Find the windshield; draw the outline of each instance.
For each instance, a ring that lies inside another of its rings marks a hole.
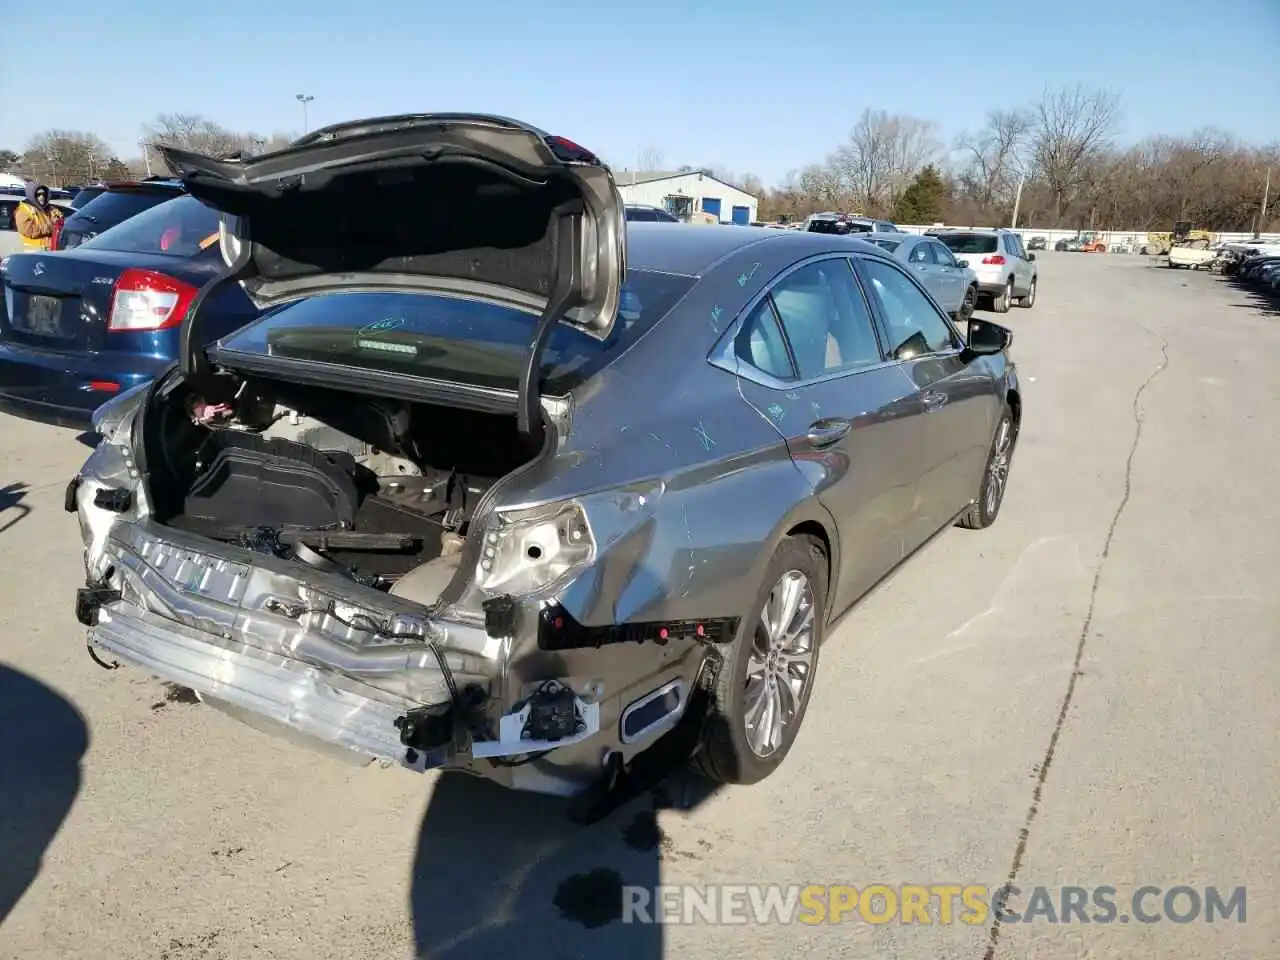
[[[994,253],[997,249],[997,239],[995,235],[989,234],[943,234],[935,237],[954,253],[959,254],[983,254]]]
[[[517,388],[537,317],[523,311],[475,300],[409,293],[364,293],[317,296],[282,308],[220,341],[216,349],[395,372],[495,388]],[[618,321],[604,342],[564,323],[557,326],[544,353],[540,392],[555,395],[567,393],[606,367],[681,299],[697,281],[694,277],[633,269],[625,276]]]
[[[898,241],[882,238],[867,238],[867,241],[873,243],[889,252],[893,252],[900,245],[900,241]]]
[[[191,196],[181,196],[158,204],[110,228],[83,244],[82,248],[144,254],[158,254],[186,258],[202,254],[216,255],[219,224],[219,214]],[[85,208],[89,212],[104,199],[105,195]]]

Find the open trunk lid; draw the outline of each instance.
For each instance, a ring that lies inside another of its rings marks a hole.
[[[611,172],[595,155],[572,142],[509,119],[475,114],[417,114],[347,122],[315,131],[278,152],[255,157],[214,158],[171,146],[158,148],[191,195],[222,212],[219,246],[229,271],[200,293],[181,326],[181,362],[184,379],[202,377],[210,365],[200,346],[200,307],[218,282],[237,280],[259,310],[319,294],[385,291],[449,294],[499,303],[540,315],[520,386],[520,426],[526,435],[538,432],[537,376],[541,355],[556,323],[565,321],[603,340],[614,328],[626,266],[624,205]]]
[[[256,157],[217,159],[168,145],[158,148],[192,195],[223,212],[221,246],[224,259],[259,310],[314,294],[374,290],[417,290],[485,298],[543,313],[558,298],[561,318],[603,339],[613,327],[625,265],[625,210],[610,170],[585,148],[514,121],[482,115],[428,114],[355,121],[318,130],[280,151]]]

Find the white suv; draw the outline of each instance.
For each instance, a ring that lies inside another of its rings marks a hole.
[[[991,301],[991,308],[998,313],[1007,313],[1011,305],[1027,308],[1034,306],[1037,287],[1037,270],[1034,254],[1027,252],[1018,233],[1007,229],[949,229],[930,231],[926,234],[946,245],[963,265],[967,265],[977,276],[980,294]]]

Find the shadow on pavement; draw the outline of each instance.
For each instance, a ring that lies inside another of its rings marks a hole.
[[[85,431],[78,434],[75,439],[82,444],[90,448],[96,448],[102,438],[99,435],[91,431]]]
[[[1280,296],[1259,285],[1230,278],[1230,284],[1245,294],[1249,298],[1249,303],[1243,304],[1233,304],[1236,308],[1253,309],[1265,316],[1272,317],[1280,316]]]
[[[705,801],[715,789],[709,782],[674,769],[671,775],[590,826],[576,826],[567,819],[568,800],[511,791],[466,774],[452,773],[439,777],[422,823],[411,888],[411,905],[417,955],[435,960],[462,960],[473,957],[542,960],[566,957],[606,957],[612,960],[660,960],[664,955],[663,929],[658,923],[624,922],[624,886],[636,886],[652,893],[660,882],[661,860],[700,854],[674,850],[658,824],[659,811],[676,807],[686,811]]]
[[[28,485],[22,482],[12,482],[0,488],[0,533],[3,533],[26,517],[31,511],[31,507],[23,503],[28,491]],[[14,515],[8,517],[2,516],[12,510]]]
[[[37,875],[45,852],[75,800],[81,785],[81,759],[89,747],[89,734],[85,720],[71,703],[32,677],[0,663],[0,926]]]

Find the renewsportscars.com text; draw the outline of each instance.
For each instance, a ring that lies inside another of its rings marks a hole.
[[[847,923],[945,925],[951,924],[984,925],[997,918],[1002,924],[1025,923],[1209,923],[1246,921],[1246,888],[1142,885],[1124,893],[1112,886],[1025,887],[946,884],[916,885],[873,884],[859,888],[847,885],[730,885],[623,887],[622,920],[626,923],[693,924],[799,924],[813,925]]]

